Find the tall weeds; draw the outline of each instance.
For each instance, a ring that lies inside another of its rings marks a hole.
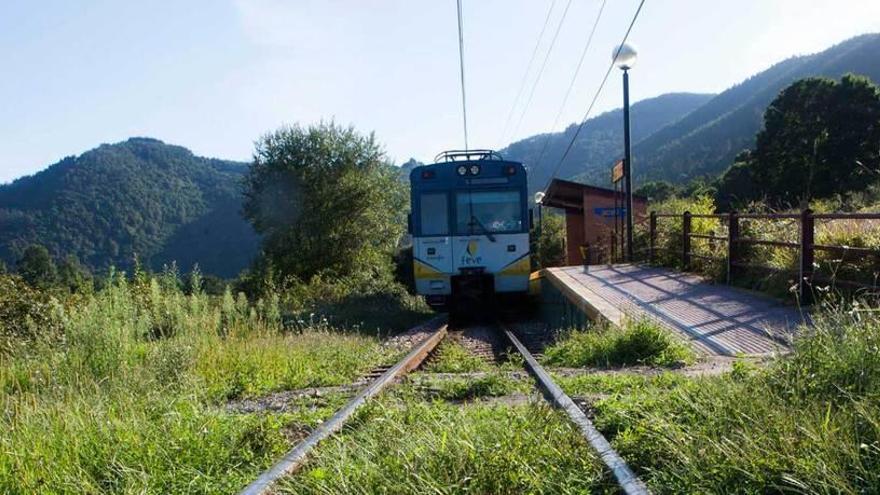
[[[627,395],[615,395],[596,404],[598,426],[613,439],[614,445],[644,474],[655,493],[876,493],[880,486],[880,317],[872,312],[840,310],[818,318],[816,326],[795,342],[794,352],[763,369],[740,366],[725,376],[677,382],[675,387],[646,388]]]
[[[228,398],[260,394],[281,389],[346,383],[387,357],[375,338],[337,332],[322,324],[301,325],[295,332],[283,327],[278,296],[252,301],[228,291],[221,297],[208,296],[196,290],[187,295],[173,270],[154,278],[138,273],[131,281],[116,273],[103,290],[71,304],[47,301],[52,313],[38,313],[52,324],[35,326],[32,320],[23,327],[17,312],[2,323],[3,328],[28,328],[28,332],[6,333],[7,351],[0,354],[0,452],[0,493],[96,493],[101,492],[178,493],[234,492],[269,464],[287,445],[283,431],[291,419],[284,415],[244,416],[225,411]]]

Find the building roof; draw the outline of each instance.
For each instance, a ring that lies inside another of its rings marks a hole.
[[[624,196],[622,192],[615,192],[614,190],[560,179],[553,179],[541,203],[545,206],[572,210],[583,211],[583,197],[584,193],[612,198],[616,195],[623,201]],[[634,194],[633,201],[647,202],[647,197]]]

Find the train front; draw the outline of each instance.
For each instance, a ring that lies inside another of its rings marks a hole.
[[[438,163],[415,168],[410,175],[412,208],[410,225],[413,238],[414,271],[417,290],[432,307],[462,311],[485,307],[500,298],[524,296],[527,292],[530,269],[529,244],[529,224],[526,171],[521,163],[504,160],[493,151],[472,151],[465,152],[447,152],[438,156]]]

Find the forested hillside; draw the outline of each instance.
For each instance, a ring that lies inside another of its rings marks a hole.
[[[43,244],[57,259],[72,254],[90,268],[100,270],[113,265],[124,269],[131,267],[135,256],[146,266],[158,269],[174,260],[184,270],[198,262],[203,272],[232,277],[248,264],[258,249],[258,237],[240,214],[241,204],[240,180],[246,169],[244,164],[195,156],[188,149],[147,138],[133,138],[123,142],[110,145],[104,144],[77,157],[68,157],[40,172],[0,187],[0,259],[12,267],[30,243]]]
[[[622,109],[617,109],[600,115],[589,120],[576,141],[570,154],[556,175],[560,177],[582,176],[585,180],[600,184],[608,181],[610,163],[621,157],[623,148]],[[500,151],[505,158],[520,161],[528,166],[530,189],[537,190],[544,187],[569,142],[576,131],[577,125],[572,123],[564,132],[551,134],[547,142],[547,134],[536,135],[514,143]],[[637,141],[676,121],[711,99],[713,94],[672,93],[641,101],[632,105],[632,138]],[[539,160],[546,141],[546,150]]]
[[[681,120],[636,143],[633,150],[637,181],[660,179],[683,183],[697,176],[706,175],[714,178],[730,166],[739,152],[754,146],[756,135],[761,128],[764,111],[772,100],[785,88],[798,79],[813,76],[825,76],[836,80],[848,72],[866,76],[875,82],[880,81],[880,34],[870,34],[853,38],[816,54],[787,59],[725,91]]]
[[[714,179],[730,166],[739,152],[753,147],[767,106],[783,89],[795,81],[809,76],[824,76],[836,79],[847,73],[863,74],[875,82],[880,81],[880,34],[867,34],[850,39],[817,54],[795,57],[782,61],[717,95],[668,94],[635,103],[632,107],[632,131],[635,179],[637,184],[650,180],[665,180],[678,183],[684,183],[701,176]],[[556,175],[604,186],[608,184],[609,167],[622,155],[623,146],[621,109],[597,116],[587,122],[570,155]],[[531,170],[530,182],[533,189],[543,188],[577,127],[574,123],[562,133],[552,134],[541,162],[537,162],[547,134],[536,135],[512,144],[502,151],[506,157],[523,161]]]

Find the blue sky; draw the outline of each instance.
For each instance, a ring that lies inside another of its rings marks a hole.
[[[0,5],[0,183],[35,172],[65,156],[132,136],[150,136],[187,147],[201,155],[247,161],[258,136],[285,123],[309,124],[327,118],[374,133],[398,163],[412,157],[429,161],[440,150],[462,146],[455,0],[228,0],[144,1],[1,0]],[[630,39],[639,47],[640,58],[631,75],[634,101],[672,91],[718,92],[788,56],[815,52],[857,34],[880,31],[880,2],[873,0],[728,0],[648,0]],[[463,0],[470,139],[472,147],[501,147],[512,139],[501,134],[551,0]],[[514,138],[549,131],[601,0],[573,0],[532,102]],[[609,0],[561,125],[580,119],[639,0]],[[605,87],[596,113],[620,106],[620,83]],[[568,0],[556,0],[539,61]]]

